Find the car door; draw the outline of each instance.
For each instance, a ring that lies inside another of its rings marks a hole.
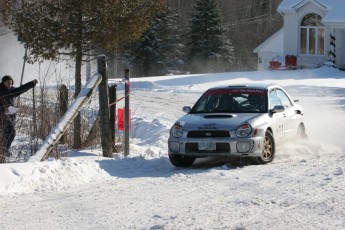
[[[271,114],[272,123],[272,127],[274,138],[277,140],[283,139],[284,135],[284,126],[285,118],[284,111],[282,112],[275,112]],[[275,106],[282,106],[282,104],[279,98],[275,89],[274,89],[269,92],[269,108],[270,112]]]
[[[293,108],[294,104],[293,103],[284,91],[280,89],[276,89],[276,92],[279,98],[279,99],[284,107],[284,113],[283,111],[284,119],[283,125],[284,129],[284,138],[293,138],[296,134],[297,131],[296,130],[297,126],[295,117],[296,113],[296,112]]]

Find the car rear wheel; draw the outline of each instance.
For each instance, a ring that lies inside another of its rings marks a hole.
[[[262,155],[261,156],[254,159],[254,163],[259,164],[266,164],[272,162],[274,158],[275,154],[275,145],[274,138],[272,134],[268,129],[265,134],[265,139],[264,139]]]
[[[170,154],[172,155],[169,155],[170,162],[175,166],[178,167],[191,167],[194,162],[196,158],[192,157],[190,157],[178,155]]]

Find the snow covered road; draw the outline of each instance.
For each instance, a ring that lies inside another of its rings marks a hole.
[[[173,168],[167,157],[167,145],[168,131],[175,119],[184,114],[180,109],[185,105],[192,105],[201,94],[202,89],[193,84],[188,88],[199,88],[190,91],[172,87],[155,87],[148,89],[140,89],[140,82],[132,84],[131,105],[133,116],[133,126],[131,144],[131,154],[127,159],[118,154],[113,160],[100,157],[100,149],[84,150],[71,154],[72,157],[57,161],[0,165],[0,173],[4,179],[0,179],[0,229],[244,229],[343,229],[345,225],[345,174],[345,144],[343,140],[345,107],[345,85],[343,79],[333,79],[328,82],[339,87],[327,87],[323,85],[295,85],[295,82],[283,81],[286,88],[305,108],[307,119],[306,124],[309,140],[304,142],[287,144],[278,148],[274,162],[267,165],[252,165],[240,167],[213,159],[198,160],[196,166],[186,169]]]

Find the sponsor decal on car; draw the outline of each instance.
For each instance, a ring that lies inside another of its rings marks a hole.
[[[203,126],[198,127],[198,130],[218,130],[219,128],[216,123],[210,123],[206,124],[203,124]]]
[[[221,89],[209,90],[204,94],[209,95],[226,94],[251,94],[260,95],[264,95],[268,92],[266,90],[256,89],[237,88],[236,88],[232,89]]]

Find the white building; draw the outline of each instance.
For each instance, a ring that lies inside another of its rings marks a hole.
[[[332,61],[336,67],[345,67],[345,0],[283,0],[276,10],[283,16],[284,24],[283,28],[274,34],[253,51],[258,54],[258,69],[260,70],[269,68],[270,62],[274,57],[279,56],[284,58],[288,55],[293,55],[297,57],[297,66],[304,67],[315,67],[323,65],[327,61]],[[285,67],[285,62],[281,64]]]

